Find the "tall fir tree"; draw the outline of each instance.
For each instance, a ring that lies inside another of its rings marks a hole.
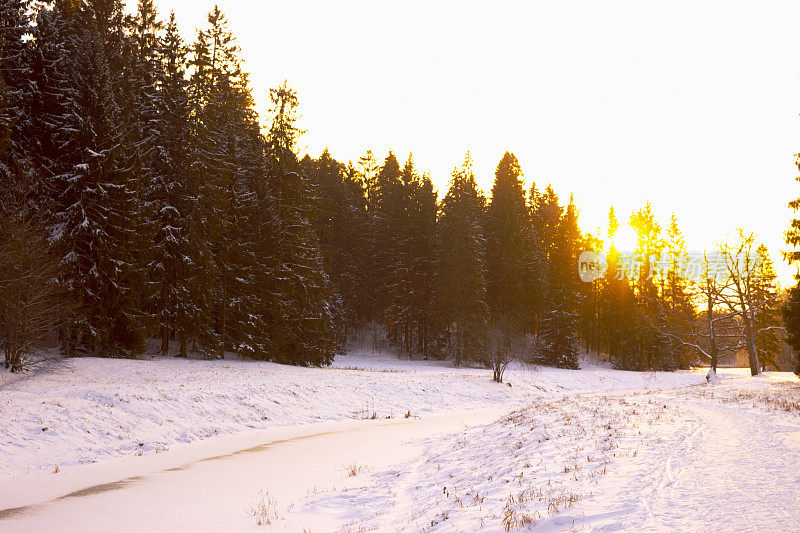
[[[413,162],[413,158],[411,154],[399,174],[399,179],[389,191],[387,210],[385,214],[386,230],[393,240],[387,266],[386,290],[388,301],[385,317],[390,335],[399,348],[401,353],[413,354],[414,324],[415,302],[417,298],[417,288],[414,284],[415,243],[414,238],[416,216],[419,206],[415,205],[416,191],[419,186],[419,176]]]
[[[653,213],[650,202],[630,216],[630,224],[637,236],[636,257],[636,268],[634,284],[636,293],[636,350],[638,357],[628,369],[635,370],[644,370],[661,369],[665,364],[664,359],[669,347],[669,343],[663,332],[666,328],[666,312],[660,289],[662,282],[662,277],[657,265],[665,246],[662,236],[662,230]]]
[[[125,83],[133,71],[132,44],[126,33],[126,21],[120,1],[98,0],[79,5],[68,2],[56,2],[53,18],[42,16],[44,42],[37,43],[39,75],[52,70],[53,78],[39,77],[40,91],[48,95],[43,112],[51,119],[44,129],[52,132],[58,142],[48,146],[55,152],[44,154],[44,166],[49,167],[54,177],[50,184],[54,202],[53,243],[62,259],[61,280],[78,306],[73,321],[73,347],[79,335],[85,348],[92,353],[107,355],[130,355],[142,350],[144,334],[141,305],[143,278],[142,261],[143,187],[148,175],[142,144],[142,127],[137,111],[136,85]],[[46,42],[54,36],[58,42]]]
[[[797,284],[788,291],[785,305],[782,312],[783,322],[787,334],[786,338],[794,353],[796,360],[795,373],[800,374],[800,269],[795,276]],[[791,266],[800,263],[800,219],[796,216],[800,208],[800,198],[796,198],[787,204],[794,214],[789,227],[785,234],[785,243],[791,247],[790,251],[784,253],[784,256]],[[800,154],[796,154],[795,165],[800,169]],[[800,183],[800,176],[796,176],[795,181]]]
[[[679,227],[677,217],[673,213],[666,231],[666,239],[662,264],[661,291],[665,316],[665,330],[667,334],[664,340],[665,349],[662,358],[661,366],[666,369],[688,368],[691,354],[681,339],[689,338],[695,321],[695,310],[688,280],[685,274],[689,260],[685,240]]]
[[[3,131],[2,142],[0,146],[0,195],[9,194],[11,189],[19,189],[34,202],[43,191],[37,190],[40,181],[34,171],[31,155],[37,148],[31,139],[33,114],[36,110],[32,108],[36,90],[32,77],[31,62],[32,56],[30,43],[25,40],[26,36],[32,32],[30,11],[32,6],[31,1],[17,0],[10,0],[0,3],[0,77],[3,89],[3,108],[0,117],[0,127]]]
[[[373,193],[370,198],[369,207],[371,218],[370,253],[373,259],[374,293],[374,315],[380,323],[390,323],[387,314],[392,303],[390,288],[396,276],[397,259],[403,242],[407,236],[398,234],[398,221],[402,219],[402,205],[400,173],[400,166],[394,154],[390,152],[377,174]],[[396,344],[397,338],[397,331],[390,326],[389,335]]]
[[[557,226],[555,250],[550,258],[547,294],[547,309],[541,332],[544,361],[562,368],[579,369],[578,356],[578,313],[581,300],[578,258],[582,238],[578,225],[578,213],[572,197]]]
[[[281,315],[281,328],[277,350],[281,361],[313,365],[328,365],[334,358],[335,342],[330,282],[322,267],[323,260],[315,228],[315,207],[317,195],[314,185],[303,170],[295,154],[298,137],[302,133],[297,126],[298,100],[296,93],[285,83],[269,92],[272,103],[272,120],[266,144],[273,162],[271,189],[276,200],[280,231],[276,242],[280,264],[278,273]]]
[[[267,331],[263,324],[265,314],[256,312],[258,288],[256,281],[260,266],[254,255],[256,234],[248,230],[258,212],[257,182],[262,179],[264,170],[263,143],[247,75],[242,72],[238,46],[223,13],[216,7],[209,14],[207,28],[200,31],[193,50],[191,87],[193,113],[197,118],[195,138],[195,169],[201,181],[198,188],[201,217],[198,224],[209,247],[211,260],[198,284],[207,301],[199,306],[208,312],[198,321],[201,343],[207,354],[222,357],[227,350],[250,357],[265,358],[268,352]]]
[[[535,237],[523,190],[522,173],[518,159],[507,151],[497,167],[491,200],[488,207],[485,221],[487,296],[492,321],[504,324],[515,331],[503,332],[511,335],[520,335],[532,330],[533,298],[537,288],[532,261]]]
[[[430,177],[425,175],[415,189],[415,212],[413,240],[414,245],[413,276],[413,284],[415,288],[414,309],[414,321],[416,326],[417,342],[416,351],[426,359],[441,356],[444,342],[444,330],[445,322],[438,294],[438,283],[440,262],[437,247],[437,196]]]
[[[471,158],[468,153],[463,166],[454,170],[448,191],[441,203],[438,227],[440,258],[440,270],[439,281],[441,304],[447,321],[452,327],[450,350],[457,366],[469,361],[488,362],[488,329],[489,311],[486,299],[486,283],[484,263],[485,245],[483,222],[486,200],[478,189],[473,170]]]
[[[202,225],[199,207],[200,184],[195,173],[193,123],[186,72],[187,50],[179,34],[174,11],[170,16],[164,35],[155,41],[153,52],[157,60],[156,89],[153,100],[156,113],[153,125],[154,133],[153,177],[147,191],[155,226],[148,270],[148,308],[161,339],[161,353],[168,353],[170,335],[174,332],[180,343],[179,356],[186,357],[188,342],[199,337],[198,325],[209,312],[204,306],[206,302],[202,295],[211,289],[204,271],[208,268],[211,259]]]
[[[637,349],[635,336],[636,328],[636,299],[629,275],[627,261],[616,248],[614,242],[621,225],[612,206],[609,212],[608,234],[609,247],[607,258],[607,271],[602,283],[600,298],[600,328],[604,342],[602,348],[609,356],[613,365],[618,368],[629,369],[635,368],[637,357]]]
[[[363,183],[358,177],[354,168],[348,167],[334,160],[326,149],[317,161],[306,157],[303,161],[304,170],[319,190],[319,212],[317,217],[317,235],[320,243],[325,271],[331,280],[336,308],[337,342],[339,349],[345,349],[350,334],[364,326],[369,319],[370,295],[362,283],[368,274],[369,223],[366,198]]]
[[[767,247],[761,243],[756,250],[757,259],[754,266],[756,282],[753,287],[755,294],[754,303],[760,308],[755,317],[754,328],[756,332],[756,342],[762,371],[766,371],[768,366],[777,367],[777,359],[782,351],[782,344],[777,332],[782,327],[780,314],[781,307],[776,286],[777,275]]]

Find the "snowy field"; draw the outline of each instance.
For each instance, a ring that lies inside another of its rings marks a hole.
[[[617,372],[600,369],[579,372],[545,369],[538,371],[522,368],[509,370],[506,381],[512,386],[501,386],[491,382],[491,371],[483,369],[453,369],[450,363],[398,360],[395,356],[363,354],[338,357],[334,368],[310,369],[255,362],[183,360],[171,358],[144,360],[73,359],[23,377],[0,372],[0,479],[45,471],[50,472],[122,456],[154,454],[206,438],[256,430],[312,424],[325,421],[400,418],[410,412],[415,415],[492,406],[513,408],[525,405],[531,397],[551,397],[569,393],[672,387],[703,381],[700,374],[644,374]]]
[[[400,531],[626,530],[743,531],[795,529],[800,519],[800,383],[791,374],[771,374],[751,379],[741,370],[721,371],[721,383],[706,384],[705,372],[630,373],[590,366],[579,371],[510,368],[506,385],[495,384],[485,369],[453,369],[446,363],[401,361],[394,357],[359,353],[337,359],[334,369],[305,369],[255,362],[160,359],[143,361],[74,359],[22,377],[0,375],[0,531],[40,531],[56,525],[63,531],[151,530]]]

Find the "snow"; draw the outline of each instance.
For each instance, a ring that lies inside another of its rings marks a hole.
[[[499,531],[534,528],[544,531],[793,530],[800,521],[800,383],[791,374],[769,373],[752,380],[747,370],[720,369],[717,383],[707,383],[705,370],[659,374],[619,372],[597,365],[577,371],[512,367],[506,376],[511,386],[494,384],[486,369],[455,369],[443,362],[399,361],[395,356],[359,353],[337,358],[335,368],[307,369],[238,361],[202,361],[159,358],[153,361],[77,359],[19,379],[0,373],[0,432],[0,530],[35,531],[58,527],[67,531],[147,530],[238,531]],[[271,523],[264,529],[250,512],[265,501]]]
[[[332,524],[359,531],[504,531],[535,527],[537,531],[620,531],[795,530],[800,522],[800,386],[791,374],[772,374],[753,381],[739,370],[725,371],[719,385],[705,384],[678,389],[567,396],[557,400],[535,399],[530,406],[494,422],[449,435],[431,438],[418,444],[420,452],[410,459],[372,472],[358,485],[312,494],[293,504],[283,524],[289,531],[311,523],[312,529],[329,530]]]
[[[697,373],[654,374],[625,373],[599,369],[579,372],[553,369],[532,370],[521,367],[509,370],[506,381],[513,386],[493,384],[490,371],[483,369],[454,369],[449,362],[402,361],[391,355],[375,356],[363,353],[338,357],[333,368],[300,368],[259,362],[184,360],[169,357],[149,360],[70,359],[35,374],[18,377],[0,372],[0,440],[0,479],[101,461],[120,456],[160,453],[168,449],[218,435],[330,421],[404,416],[407,412],[422,414],[491,406],[523,407],[530,397],[588,391],[681,386],[703,380]]]

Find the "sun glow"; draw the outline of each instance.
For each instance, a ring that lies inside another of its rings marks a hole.
[[[630,253],[634,252],[637,246],[637,236],[633,228],[628,225],[622,225],[619,229],[612,242],[613,247],[619,252],[625,252]]]

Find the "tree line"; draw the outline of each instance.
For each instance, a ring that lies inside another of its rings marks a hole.
[[[286,84],[271,91],[270,127],[263,134],[236,42],[221,11],[215,7],[193,44],[183,43],[173,14],[165,23],[159,20],[152,0],[141,0],[135,17],[126,15],[120,0],[60,0],[47,7],[23,0],[2,2],[0,43],[3,105],[2,208],[2,309],[7,365],[19,369],[27,340],[55,326],[65,355],[132,356],[142,351],[146,337],[161,336],[164,353],[173,337],[179,342],[181,357],[193,348],[211,357],[231,350],[248,357],[300,364],[325,365],[333,358],[333,312],[330,288],[315,231],[315,190],[295,154],[297,96]]]
[[[501,157],[489,196],[479,189],[469,154],[454,171],[441,199],[429,175],[419,172],[411,155],[402,164],[392,152],[381,162],[369,150],[357,162],[337,162],[326,149],[319,158],[298,157],[298,96],[286,83],[269,91],[271,106],[260,119],[236,41],[220,8],[215,7],[191,44],[182,41],[174,14],[161,21],[152,0],[139,0],[136,15],[125,15],[121,0],[57,0],[47,7],[31,0],[3,1],[0,5],[0,119],[0,315],[7,366],[17,371],[43,337],[57,333],[63,354],[132,358],[143,351],[146,338],[159,337],[164,355],[174,340],[182,357],[193,351],[215,358],[231,352],[253,359],[301,365],[326,365],[357,334],[372,333],[376,345],[387,345],[402,354],[487,365],[499,381],[512,358],[577,369],[580,348],[606,353],[618,368],[636,370],[684,368],[699,354],[710,353],[715,324],[749,328],[739,344],[763,351],[776,312],[773,269],[757,281],[770,305],[737,300],[729,281],[713,278],[724,290],[693,282],[685,273],[686,246],[674,216],[663,232],[649,204],[631,216],[642,261],[620,276],[622,258],[612,245],[620,224],[612,208],[604,237],[581,232],[575,201],[562,202],[551,186],[525,188],[521,164],[511,152]],[[608,251],[606,274],[582,282],[579,262],[584,251]],[[706,321],[697,301],[714,292]],[[650,275],[655,257],[668,266]]]

